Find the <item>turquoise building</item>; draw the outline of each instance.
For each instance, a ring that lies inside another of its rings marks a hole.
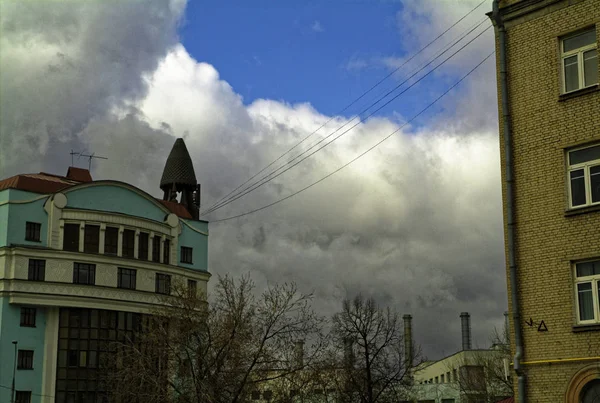
[[[148,313],[164,302],[163,295],[184,289],[191,293],[205,293],[210,275],[208,269],[208,222],[199,220],[200,187],[197,183],[191,158],[182,139],[177,139],[167,159],[160,185],[164,198],[158,199],[130,184],[109,180],[94,181],[87,170],[70,166],[65,176],[43,173],[18,175],[0,181],[0,402],[10,402],[14,378],[14,402],[56,403],[108,402],[102,383],[102,360],[110,357],[109,343],[132,334],[144,313]]]

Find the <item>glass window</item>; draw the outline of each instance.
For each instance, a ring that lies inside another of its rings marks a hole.
[[[32,392],[30,391],[16,391],[15,398],[15,403],[31,403],[31,398]]]
[[[163,251],[163,263],[165,264],[169,264],[170,262],[170,258],[169,260],[170,254],[170,243],[169,239],[165,239],[163,245],[164,250]]]
[[[40,242],[41,238],[41,225],[40,223],[30,222],[26,222],[26,229],[25,240],[30,241],[36,242]]]
[[[596,35],[596,29],[593,27],[582,32],[566,37],[562,39],[562,56],[563,92],[570,92],[593,85],[598,84],[598,61]]]
[[[85,225],[84,232],[84,253],[99,253],[99,240],[100,226],[94,225]]]
[[[138,253],[138,258],[142,260],[148,260],[148,250],[149,234],[144,232],[140,232],[139,234]]]
[[[136,289],[136,269],[118,268],[118,287],[121,288],[132,289]]]
[[[45,281],[45,265],[46,261],[38,259],[29,259],[28,276],[28,280],[33,281]]]
[[[94,264],[78,263],[74,263],[73,276],[73,283],[79,284],[83,284],[94,285],[95,283],[95,268],[96,268]]]
[[[18,356],[17,369],[33,369],[33,350],[18,350]]]
[[[160,262],[160,257],[161,237],[159,236],[155,236],[153,237],[152,246],[152,261],[156,262]]]
[[[116,255],[118,252],[118,235],[119,229],[115,227],[106,227],[105,234],[104,254],[111,254]]]
[[[63,250],[70,251],[79,251],[79,244],[80,226],[81,225],[77,224],[68,223],[64,225],[63,242]]]
[[[600,146],[595,146],[574,150],[568,152],[569,170],[569,196],[571,208],[587,206],[600,203]]]
[[[20,326],[23,327],[35,327],[36,325],[36,308],[22,307],[21,309],[20,322]]]
[[[195,280],[188,279],[188,291],[190,298],[196,298],[197,296],[197,281]]]
[[[181,248],[180,255],[180,261],[183,263],[193,264],[193,249],[189,247],[182,246]]]
[[[600,318],[598,314],[600,305],[598,298],[600,294],[600,260],[592,261],[582,262],[575,264],[575,280],[576,294],[578,321],[585,323],[600,322]]]
[[[170,286],[171,276],[166,274],[157,273],[156,276],[156,293],[163,294],[170,294]]]
[[[122,256],[125,257],[133,258],[134,256],[135,231],[130,229],[126,229],[123,231],[122,248]]]
[[[581,403],[597,403],[600,398],[600,379],[594,379],[585,385],[581,393]]]

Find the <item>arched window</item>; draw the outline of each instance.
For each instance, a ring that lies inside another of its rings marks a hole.
[[[600,379],[594,379],[586,384],[582,389],[581,394],[580,403],[600,403]]]

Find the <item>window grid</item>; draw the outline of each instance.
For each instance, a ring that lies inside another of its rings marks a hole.
[[[118,288],[132,289],[136,289],[136,269],[118,268]]]
[[[45,265],[46,261],[38,259],[29,259],[28,276],[28,280],[33,281],[45,281]]]
[[[600,145],[594,145],[568,151],[567,156],[568,169],[567,176],[569,195],[569,208],[578,208],[600,204]]]
[[[599,299],[600,295],[600,260],[579,262],[574,265],[575,277],[575,297],[578,323],[585,324],[600,323],[600,303]]]
[[[563,93],[567,93],[598,84],[598,59],[597,50],[596,31],[595,27],[561,38],[561,60],[562,82],[562,89]],[[568,41],[576,41],[579,39],[584,41],[571,49],[565,46]]]
[[[74,263],[73,276],[73,283],[77,284],[81,284],[94,285],[95,283],[95,271],[96,267],[95,264],[78,263]]]
[[[32,392],[30,391],[16,391],[15,399],[15,403],[31,403],[31,398]]]
[[[40,223],[30,222],[26,222],[26,229],[25,240],[30,241],[36,242],[40,242],[41,238],[41,225]]]
[[[33,369],[33,355],[34,351],[32,350],[18,350],[17,369]]]
[[[156,287],[155,289],[156,293],[168,295],[170,294],[170,290],[171,276],[166,274],[158,273],[156,275]]]
[[[181,253],[180,261],[183,263],[193,264],[193,249],[189,247],[182,246],[181,248],[180,255]]]
[[[20,326],[23,327],[35,327],[36,325],[36,308],[22,307],[21,306],[20,321]]]

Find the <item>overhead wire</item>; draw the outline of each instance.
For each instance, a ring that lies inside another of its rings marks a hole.
[[[401,69],[405,65],[425,50],[476,10],[487,1],[483,0],[473,8],[436,37],[420,49],[396,68],[377,82],[357,98],[331,117],[324,123],[315,130],[306,136],[270,163],[227,194],[223,196],[207,209],[208,211],[235,192],[276,163],[304,142],[313,135],[332,121],[338,115],[340,115],[373,90]],[[208,213],[202,212],[202,216]]]
[[[258,212],[273,206],[291,198],[300,193],[320,183],[345,168],[365,155],[377,147],[425,112],[457,86],[493,55],[496,51],[493,51],[482,60],[443,93],[434,100],[418,113],[395,130],[383,138],[365,151],[330,173],[316,181],[298,190],[283,198],[277,200],[264,206],[243,213],[228,217],[211,221],[211,223],[225,222],[226,221],[238,218]]]
[[[281,175],[335,141],[366,120],[413,87],[461,51],[488,30],[492,26],[488,26],[456,51],[414,82],[373,111],[337,136],[333,139],[309,154],[295,163],[292,163],[307,153],[312,149],[335,134],[355,119],[350,120],[325,137],[320,140],[304,151],[289,161],[241,191],[201,214],[202,216],[213,212],[231,203],[248,194]],[[406,79],[384,95],[359,114],[363,114],[371,108],[376,105],[423,70],[451,49],[482,24],[486,20],[482,20],[482,22],[478,24],[465,35],[453,43],[446,49],[433,59],[427,63]],[[291,164],[291,166],[285,167]],[[283,169],[283,171],[277,172]]]

